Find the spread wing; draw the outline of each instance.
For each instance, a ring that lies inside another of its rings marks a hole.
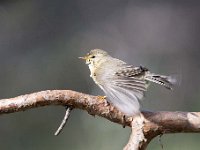
[[[127,115],[131,116],[135,114],[139,113],[139,109],[140,105],[138,100],[142,99],[147,88],[147,81],[143,79],[145,72],[146,74],[147,69],[143,67],[138,67],[128,66],[126,65],[116,72],[115,71],[114,78],[109,82],[110,83],[103,86],[103,89],[106,95],[113,105],[114,105],[120,110]]]
[[[145,90],[146,92],[147,86],[147,81],[143,79],[145,74],[148,70],[145,68],[140,66],[140,67],[125,66],[127,67],[123,68],[115,73],[116,77],[117,76],[115,80],[114,79],[114,84],[118,86],[134,92],[135,92],[138,99],[141,99],[143,97]]]

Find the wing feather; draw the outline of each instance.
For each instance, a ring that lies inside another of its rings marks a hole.
[[[112,80],[110,80],[109,84],[105,84],[102,88],[107,96],[109,101],[120,110],[127,115],[131,116],[135,114],[139,113],[139,106],[140,108],[139,100],[141,100],[142,99],[147,88],[147,81],[142,78],[142,77],[147,70],[141,67],[138,67],[126,66],[116,72],[115,73],[113,78],[112,76]]]
[[[139,102],[137,96],[138,93],[128,90],[118,86],[113,85],[109,85],[104,88],[103,89],[105,93],[108,98],[109,101],[121,111],[126,114],[126,115],[131,116],[135,114],[139,113]]]

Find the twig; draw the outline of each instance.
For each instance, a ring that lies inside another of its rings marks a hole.
[[[67,121],[69,117],[72,110],[72,108],[67,106],[65,108],[66,110],[65,115],[59,127],[55,133],[53,134],[56,136],[58,136],[66,124]]]

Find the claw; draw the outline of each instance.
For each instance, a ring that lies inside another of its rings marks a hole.
[[[105,103],[104,106],[109,106],[109,102],[107,102],[106,97],[107,96],[96,96],[98,97],[98,101],[99,99],[100,101]]]
[[[106,96],[97,96],[99,100],[104,101],[106,100]]]

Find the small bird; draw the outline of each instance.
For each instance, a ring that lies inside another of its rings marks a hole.
[[[156,83],[165,87],[170,90],[172,89],[174,84],[176,80],[170,76],[166,76],[152,73],[146,68],[141,66],[137,67],[128,64],[123,61],[116,58],[111,57],[106,51],[99,49],[92,49],[87,55],[83,57],[78,58],[84,59],[89,67],[90,71],[90,76],[99,87],[103,90],[105,94],[108,99],[108,102],[112,103],[112,104],[127,116],[132,116],[137,115],[140,111],[140,105],[139,100],[143,99],[144,93],[147,89],[149,85],[149,81]]]

